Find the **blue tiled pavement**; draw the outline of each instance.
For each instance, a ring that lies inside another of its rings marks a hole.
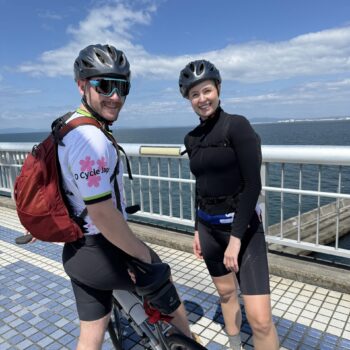
[[[13,210],[0,207],[0,349],[75,349],[79,330],[73,295],[69,281],[61,267],[61,245],[38,242],[22,246],[15,245],[13,239],[20,234],[21,229]],[[349,321],[350,295],[336,292],[271,275],[271,280],[273,315],[281,343],[281,349],[334,349],[341,350],[350,349],[350,328]],[[217,296],[203,263],[194,259],[191,254],[163,247],[152,245],[164,260],[171,264],[175,282],[186,306],[191,324],[192,330],[200,334],[204,344],[209,350],[226,349],[227,339],[223,331],[223,320]],[[253,349],[251,331],[243,310],[242,337],[245,349]],[[127,339],[125,343],[126,349],[142,349],[138,343],[138,338],[129,328],[126,332]],[[107,334],[103,349],[113,349]]]

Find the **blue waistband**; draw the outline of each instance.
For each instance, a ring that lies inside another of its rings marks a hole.
[[[206,222],[212,224],[229,224],[233,222],[234,216],[234,212],[225,214],[213,215],[208,214],[202,210],[200,209],[197,210],[198,217],[205,221]]]

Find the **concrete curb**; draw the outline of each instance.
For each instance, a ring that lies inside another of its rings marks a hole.
[[[350,293],[350,271],[339,267],[335,267],[299,258],[268,253],[269,268],[271,274],[285,278],[326,288],[335,291],[346,293]],[[147,242],[187,252],[192,253],[192,236],[167,229],[163,229],[137,223],[130,222],[129,224],[134,233],[141,239]],[[14,201],[10,198],[0,196],[0,207],[5,207],[16,210]]]

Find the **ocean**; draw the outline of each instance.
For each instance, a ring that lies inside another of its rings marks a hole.
[[[253,127],[260,136],[262,141],[262,145],[337,145],[350,146],[350,120],[329,120],[325,121],[313,121],[252,124]],[[118,129],[113,132],[119,143],[133,143],[182,144],[185,134],[193,128],[189,127],[173,127],[171,128]],[[39,142],[47,136],[48,132],[0,134],[0,142]],[[324,166],[321,174],[325,180],[322,184],[321,191],[336,191],[338,182],[338,167],[328,167]],[[303,189],[310,190],[317,190],[317,176],[318,166],[307,165],[302,168],[305,175],[303,182]],[[269,196],[269,223],[272,224],[280,221],[280,195],[272,192]],[[287,194],[284,199],[287,204],[284,210],[284,219],[297,215],[298,211],[298,195]],[[299,166],[286,165],[285,187],[298,188],[299,180],[298,176]],[[280,165],[272,165],[270,169],[271,179],[269,186],[280,186]],[[350,169],[344,168],[342,174],[342,193],[350,193]],[[301,212],[309,211],[317,206],[317,198],[303,197]],[[350,234],[340,240],[340,247],[350,249]],[[328,204],[332,199],[322,198],[321,205]],[[336,259],[345,264],[350,264],[349,259]],[[325,255],[319,254],[324,259]]]
[[[254,128],[261,137],[263,145],[350,145],[350,120],[336,120],[332,121],[312,121],[288,123],[271,123],[253,124]],[[120,143],[154,143],[183,144],[183,139],[185,134],[193,128],[190,127],[172,127],[168,128],[155,128],[133,129],[117,129],[112,131]],[[48,132],[33,132],[31,133],[22,133],[0,134],[0,142],[38,142],[45,138]]]

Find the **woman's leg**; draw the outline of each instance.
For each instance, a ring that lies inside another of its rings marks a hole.
[[[248,321],[253,331],[253,335],[254,349],[259,350],[279,350],[279,341],[275,326],[273,324],[271,308],[270,295],[266,295],[243,295],[244,305]]]
[[[224,319],[226,332],[229,338],[230,342],[231,349],[240,349],[241,347],[240,331],[242,320],[240,305],[239,303],[237,290],[238,288],[238,283],[236,277],[232,272],[228,274],[220,277],[212,277],[213,282],[215,285],[219,295],[222,312]]]
[[[242,319],[240,307],[237,294],[238,286],[236,275],[228,271],[223,263],[223,258],[226,247],[230,238],[230,225],[222,228],[216,227],[209,227],[199,222],[198,229],[201,249],[203,257],[214,284],[219,294],[221,307],[226,329],[226,332],[229,338],[231,350],[241,349],[240,330]]]

